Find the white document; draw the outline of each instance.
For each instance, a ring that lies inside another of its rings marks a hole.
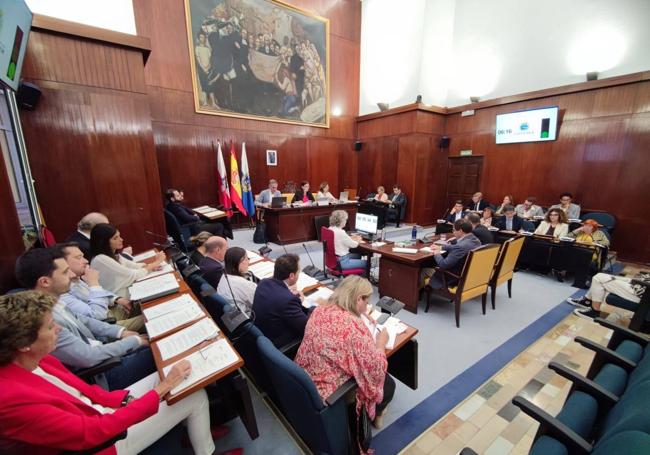
[[[249,266],[249,271],[254,274],[257,278],[262,279],[271,277],[273,275],[274,267],[274,263],[270,261],[262,261],[256,263]]]
[[[160,266],[160,270],[158,270],[150,272],[144,277],[137,280],[135,281],[138,282],[143,281],[149,279],[162,275],[173,272],[174,270],[173,266],[165,262],[163,262]]]
[[[225,215],[225,213],[226,212],[215,209],[214,210],[203,212],[201,213],[205,216],[209,218],[210,217],[214,217],[218,216]]]
[[[134,256],[133,257],[133,261],[136,262],[141,262],[149,258],[155,257],[157,253],[154,249],[153,249],[146,251]]]
[[[335,292],[331,289],[326,287],[321,287],[316,291],[305,298],[303,305],[305,308],[309,308],[313,307],[318,306],[319,299],[328,300],[331,295]]]
[[[296,286],[299,291],[303,291],[304,289],[308,287],[313,286],[319,283],[316,279],[304,273],[300,272],[298,280]]]
[[[415,254],[419,251],[418,250],[414,248],[394,247],[393,247],[392,251],[398,253]]]
[[[216,337],[219,333],[219,329],[211,318],[203,318],[194,324],[171,335],[156,342],[160,351],[162,360],[166,360],[184,352],[206,340]]]
[[[181,382],[178,386],[171,390],[171,394],[175,395],[187,388],[207,377],[224,369],[236,362],[238,359],[234,351],[228,344],[225,339],[221,339],[192,354],[184,358],[192,364],[191,372],[188,378]],[[173,365],[170,365],[162,369],[166,377],[173,366]]]
[[[369,330],[374,340],[384,327],[387,331],[389,338],[385,349],[392,349],[394,348],[397,335],[401,334],[406,330],[407,326],[398,319],[390,316],[383,325],[379,325],[372,322],[366,317],[362,317],[362,319]],[[370,315],[374,322],[382,313],[378,310],[374,310]]]
[[[145,301],[150,300],[170,294],[178,291],[180,287],[175,275],[171,273],[167,273],[150,279],[136,282],[129,288],[129,292],[131,300],[141,300]]]
[[[254,263],[259,261],[263,259],[263,257],[256,253],[257,252],[247,250],[246,253],[250,263]]]
[[[154,319],[165,315],[171,313],[182,310],[188,307],[193,306],[199,308],[195,300],[188,294],[183,294],[180,296],[160,304],[154,306],[150,308],[143,309],[142,312],[147,320],[150,321]]]
[[[193,209],[195,212],[203,213],[209,211],[215,210],[213,207],[206,205],[198,207],[197,207]]]
[[[380,247],[386,245],[386,242],[378,241],[377,242],[373,242],[371,245],[374,247]]]
[[[195,304],[183,309],[169,313],[151,320],[145,323],[147,333],[150,338],[156,338],[187,323],[205,316],[205,313]]]

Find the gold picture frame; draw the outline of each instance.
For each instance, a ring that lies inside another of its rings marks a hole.
[[[277,0],[185,0],[186,23],[195,108],[197,113],[327,128],[330,121],[330,25],[328,19]]]

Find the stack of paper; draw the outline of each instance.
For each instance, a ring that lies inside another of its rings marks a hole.
[[[174,274],[168,273],[163,275],[134,283],[129,289],[129,293],[131,300],[149,301],[163,296],[171,294],[179,290],[179,284]]]
[[[205,216],[209,218],[225,215],[225,212],[220,210],[215,209],[213,210],[208,211],[201,213]]]
[[[160,266],[160,270],[157,270],[149,272],[146,276],[135,281],[138,282],[143,281],[148,279],[169,273],[173,272],[174,270],[173,266],[165,262],[163,262]]]
[[[374,322],[382,313],[378,310],[374,310],[370,315],[373,321],[371,321],[367,318],[363,317],[364,322],[368,328],[374,339],[375,339],[380,331],[385,328],[388,333],[389,339],[386,345],[386,349],[393,349],[394,347],[397,335],[403,333],[408,327],[398,319],[394,317],[389,317],[383,325],[379,325]]]
[[[157,342],[158,347],[161,355],[162,360],[166,360],[182,353],[206,340],[214,338],[218,335],[219,329],[211,318],[203,318],[194,324],[171,335]]]
[[[236,362],[238,359],[236,354],[225,339],[221,339],[204,348],[191,354],[185,358],[191,363],[191,373],[187,378],[171,391],[171,395],[175,395],[187,388],[207,377],[224,369]],[[170,365],[162,369],[166,377],[173,366],[173,365]]]
[[[145,324],[149,338],[155,338],[165,334],[187,323],[205,316],[205,314],[194,300],[190,298],[191,302],[174,302],[172,306],[165,307],[165,313],[159,313],[154,317],[150,317],[152,313],[144,313],[148,320]],[[158,305],[150,309],[155,311],[156,307],[165,305],[170,302],[165,302],[164,304]],[[171,311],[166,311],[170,308],[175,308]]]
[[[303,307],[310,308],[318,305],[319,300],[323,300],[327,301],[334,291],[332,289],[325,287],[319,287],[318,290],[306,297],[303,303]]]
[[[257,278],[262,279],[271,277],[273,275],[274,267],[274,263],[270,261],[262,261],[256,263],[249,266],[249,271],[254,274]]]
[[[319,283],[316,279],[304,273],[300,272],[298,280],[296,286],[299,291],[303,291],[304,289],[308,287],[313,286]]]
[[[157,305],[142,310],[142,312],[148,321],[176,311],[180,311],[190,306],[195,306],[198,308],[196,301],[188,294],[182,294],[180,296]]]
[[[255,252],[247,250],[246,252],[247,254],[248,260],[249,258],[250,263],[254,263],[259,261],[263,259],[264,258]]]
[[[147,259],[153,257],[157,254],[156,250],[152,249],[147,251],[146,251],[134,256],[133,257],[133,261],[136,262],[142,262]]]
[[[213,207],[206,205],[203,206],[197,207],[193,209],[196,212],[203,213],[215,210]]]

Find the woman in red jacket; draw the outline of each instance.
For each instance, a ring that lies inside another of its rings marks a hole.
[[[88,385],[70,372],[56,359],[48,354],[55,348],[59,328],[52,318],[52,308],[57,302],[56,297],[33,291],[29,291],[0,297],[0,452],[20,450],[30,454],[52,454],[67,450],[82,450],[95,447],[128,430],[127,436],[100,454],[136,454],[153,443],[181,421],[186,420],[190,440],[196,454],[211,454],[215,450],[210,429],[209,406],[205,391],[201,390],[171,406],[161,403],[163,397],[189,375],[191,369],[190,362],[182,361],[175,365],[165,379],[159,382],[157,372],[135,384],[128,390],[108,392],[97,386]]]

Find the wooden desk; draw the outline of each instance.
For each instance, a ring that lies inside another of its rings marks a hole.
[[[348,214],[348,228],[352,230],[355,228],[355,219],[358,207],[356,202],[345,203],[322,206],[314,205],[297,207],[277,208],[263,208],[266,225],[267,238],[271,243],[284,244],[294,243],[317,239],[316,229],[314,222],[315,217],[320,216],[329,216],[335,210],[345,210]]]
[[[419,300],[420,268],[436,266],[432,253],[420,252],[413,254],[392,252],[395,243],[386,241],[386,245],[379,247],[373,247],[371,243],[360,243],[358,249],[361,253],[370,255],[381,254],[378,286],[380,296],[388,296],[396,299],[404,303],[407,310],[413,313],[417,313],[417,305]],[[418,240],[412,248],[419,249],[430,244],[425,244]]]
[[[550,271],[551,269],[565,271],[572,273],[574,277],[573,287],[586,289],[593,255],[597,247],[592,245],[576,242],[567,242],[540,236],[534,235],[525,237],[524,244],[517,263],[517,268],[529,268]],[[502,243],[518,234],[513,232],[497,231],[494,235],[496,243]]]
[[[220,339],[225,339],[228,344],[233,350],[237,357],[237,361],[223,369],[210,375],[184,390],[173,396],[169,394],[164,397],[168,404],[173,404],[179,401],[185,397],[226,376],[244,365],[243,361],[228,339],[220,331],[217,337],[213,340],[203,342],[176,356],[166,360],[162,360],[157,344],[159,341],[196,322],[194,321],[177,328],[175,330],[160,337],[155,341],[151,342],[151,348],[159,375],[162,380],[165,377],[163,373],[163,368],[170,365]],[[195,300],[203,312],[209,317],[209,315],[199,300],[198,300],[189,287],[176,271],[175,274],[181,288],[177,293],[160,298],[143,304],[144,309],[150,308],[180,296],[182,294],[188,294]]]

